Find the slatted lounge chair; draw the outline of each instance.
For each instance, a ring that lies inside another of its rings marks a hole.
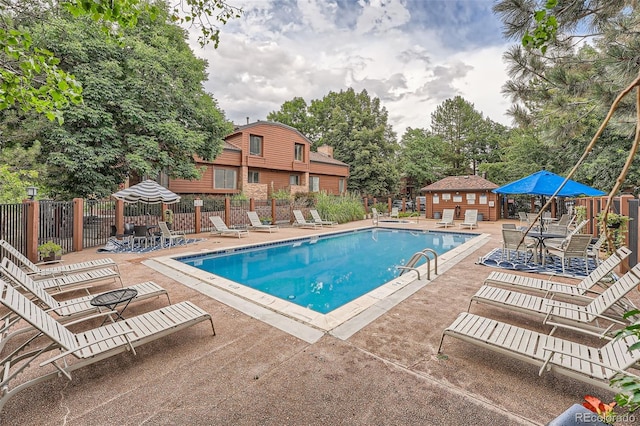
[[[278,226],[274,225],[270,225],[262,224],[258,216],[257,212],[253,211],[247,211],[247,215],[249,219],[250,223],[250,228],[257,231],[270,232],[270,233],[277,230]]]
[[[186,244],[186,234],[182,231],[170,230],[166,222],[160,221],[159,220],[158,225],[160,229],[160,242],[163,247],[169,247],[174,244],[174,242],[182,241]]]
[[[314,209],[310,209],[310,213],[315,223],[318,223],[322,225],[330,226],[334,226],[338,224],[337,222],[328,220],[323,220],[320,215],[318,211]]]
[[[389,217],[392,218],[399,218],[399,209],[396,207],[392,207]]]
[[[294,218],[293,226],[297,227],[308,228],[322,228],[322,224],[320,224],[313,222],[307,222],[303,214],[300,210],[293,210]]]
[[[619,312],[608,314],[610,309],[619,307],[620,303],[626,303],[623,299],[626,295],[640,284],[640,264],[638,264],[603,292],[592,299],[586,305],[560,301],[506,289],[483,285],[470,300],[469,310],[473,302],[482,303],[500,307],[513,311],[543,317],[543,324],[553,326],[552,333],[559,327],[566,328],[604,338],[610,337],[615,330],[629,324],[620,320],[621,316]],[[605,326],[600,326],[601,320],[609,324]],[[627,302],[632,309],[632,303]]]
[[[526,329],[469,313],[461,313],[453,323],[444,330],[438,351],[440,355],[445,336],[450,336],[518,359],[539,366],[539,376],[549,370],[610,391],[610,380],[619,372],[632,375],[628,370],[640,361],[640,349],[629,351],[630,347],[638,342],[638,338],[633,336],[612,340],[600,347],[593,347]]]
[[[378,208],[372,207],[371,209],[373,217],[373,219],[376,219],[380,217],[383,217],[384,215],[378,212],[377,209]]]
[[[587,276],[576,285],[551,281],[551,280],[536,278],[498,271],[491,272],[484,282],[484,284],[524,290],[558,296],[576,297],[576,300],[584,300],[588,302],[592,298],[589,293],[596,293],[594,288],[599,284],[606,287],[602,281],[611,274],[614,269],[625,259],[631,254],[631,250],[626,247],[621,247]]]
[[[0,258],[7,257],[19,265],[29,274],[31,274],[33,279],[48,278],[96,269],[100,269],[109,267],[118,270],[118,266],[116,262],[109,258],[103,258],[76,263],[50,267],[45,268],[41,268],[36,264],[31,261],[19,251],[5,240],[0,239]]]
[[[448,226],[454,226],[454,217],[455,213],[454,209],[443,209],[442,219],[434,224],[439,227],[443,225],[446,229],[447,227]]]
[[[189,301],[182,302],[86,331],[75,334],[12,287],[0,279],[0,303],[38,331],[1,360],[3,375],[0,384],[2,391],[0,398],[0,409],[15,394],[21,390],[49,379],[63,375],[71,380],[71,372],[88,365],[129,350],[135,355],[135,348],[142,345],[204,321],[210,321],[214,336],[215,330],[211,316],[206,312]],[[42,371],[40,375],[22,383],[14,383],[14,379],[33,364],[34,369]],[[34,349],[31,345],[43,339],[49,339],[47,344]],[[60,351],[59,355],[51,356],[50,351]]]
[[[237,236],[239,239],[243,236],[248,236],[249,232],[245,229],[229,229],[220,216],[210,216],[209,218],[211,222],[214,229],[211,233],[213,235],[222,235]]]
[[[106,284],[105,281],[110,280],[115,282],[119,281],[122,288],[122,281],[119,273],[110,268],[98,269],[81,272],[69,275],[52,278],[42,279],[33,282],[40,288],[52,294],[60,293],[82,289],[87,289],[99,285]],[[10,279],[20,274],[21,270],[15,263],[11,262],[8,258],[4,258],[0,263],[0,274]]]
[[[463,222],[459,224],[459,227],[473,229],[475,226],[477,229],[478,225],[477,219],[478,215],[478,210],[476,209],[469,209],[471,210],[466,210]]]
[[[66,322],[98,313],[100,309],[90,304],[90,301],[99,294],[94,294],[63,301],[58,301],[29,277],[26,273],[18,268],[11,268],[11,272],[7,272],[5,278],[9,278],[16,288],[22,289],[32,297],[34,302],[47,312],[56,315],[59,322]],[[136,290],[137,294],[132,302],[144,300],[165,295],[170,305],[169,292],[152,281],[148,281],[125,288]],[[29,331],[29,327],[11,331],[18,317],[10,313],[1,318],[0,335],[0,351],[8,339],[25,331]]]

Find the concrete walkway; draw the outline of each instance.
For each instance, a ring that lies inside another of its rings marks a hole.
[[[501,244],[500,223],[481,222],[478,232],[491,234],[488,242],[404,300],[345,339],[327,332],[313,344],[213,299],[143,264],[154,257],[183,252],[205,251],[238,244],[238,238],[201,236],[208,239],[195,245],[143,255],[110,255],[119,263],[125,286],[152,279],[169,291],[172,303],[188,299],[212,314],[217,333],[215,337],[205,323],[137,348],[137,357],[127,352],[76,371],[71,382],[61,377],[21,391],[6,404],[0,416],[1,425],[340,425],[484,425],[545,424],[575,403],[581,403],[585,395],[593,395],[609,402],[614,395],[551,372],[539,378],[536,367],[451,338],[444,339],[444,355],[436,354],[443,330],[462,311],[466,311],[471,297],[492,269],[475,263],[478,258]],[[511,314],[496,308],[474,305],[471,312],[547,332],[535,317]],[[284,228],[273,234],[253,232],[242,243],[258,242],[317,233],[313,230]],[[166,299],[157,299],[129,306],[126,317],[166,305]],[[91,249],[64,256],[67,263],[106,256]],[[596,345],[603,343],[564,331],[559,336]],[[417,224],[403,225],[421,229],[434,229],[434,221],[422,219]],[[370,225],[370,220],[338,226],[342,229]],[[33,373],[27,370],[24,380]]]

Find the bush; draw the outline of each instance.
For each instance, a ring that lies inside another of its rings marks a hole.
[[[349,193],[338,196],[330,195],[325,192],[316,193],[316,208],[322,217],[326,219],[342,223],[363,219],[365,212],[361,199],[358,195]]]

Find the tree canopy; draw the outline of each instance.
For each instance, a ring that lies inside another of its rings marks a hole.
[[[73,0],[45,3],[27,0],[20,1],[0,0],[0,55],[2,62],[0,69],[0,111],[16,105],[24,111],[34,110],[45,115],[51,120],[63,121],[62,110],[71,103],[78,104],[82,99],[82,86],[69,71],[60,65],[60,59],[49,50],[33,42],[31,32],[21,24],[39,22],[44,14],[63,8],[76,17],[88,16],[99,24],[103,32],[116,38],[122,35],[123,29],[135,27],[141,18],[154,20],[158,17],[169,21],[188,25],[200,31],[199,41],[202,46],[212,41],[217,48],[219,40],[219,25],[240,16],[242,10],[229,5],[224,0],[178,0],[171,6],[160,1],[152,2],[145,0],[99,0],[91,1]]]
[[[185,31],[161,18],[152,20],[149,16],[139,15],[137,27],[125,28],[118,43],[102,31],[100,24],[85,18],[74,18],[64,13],[47,15],[43,22],[29,25],[25,22],[35,44],[55,53],[61,60],[60,67],[75,75],[85,88],[83,103],[69,105],[65,111],[66,120],[62,125],[42,123],[42,116],[11,110],[4,111],[5,120],[17,113],[20,126],[8,126],[4,136],[8,143],[16,144],[24,127],[34,128],[33,134],[21,143],[26,144],[35,139],[42,142],[41,162],[47,165],[47,171],[40,180],[56,179],[56,192],[48,195],[72,196],[107,195],[130,175],[155,176],[160,172],[186,179],[200,177],[193,156],[211,160],[220,152],[223,138],[231,129],[215,102],[201,87],[206,75],[206,62],[195,57],[187,45]]]
[[[351,88],[345,91],[331,92],[322,99],[312,101],[309,106],[301,97],[285,102],[278,111],[274,111],[268,114],[267,119],[289,125],[299,130],[313,142],[313,148],[326,144],[334,147],[334,158],[350,165],[350,175],[348,185],[351,190],[373,195],[385,195],[395,192],[399,183],[399,174],[395,161],[397,147],[396,136],[388,122],[388,114],[385,108],[381,107],[379,98],[371,99],[365,89],[358,94]]]

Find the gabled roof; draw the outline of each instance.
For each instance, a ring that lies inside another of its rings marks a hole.
[[[223,145],[223,149],[238,151],[242,151],[241,148],[238,147],[226,141],[224,141]]]
[[[278,122],[270,121],[258,121],[248,124],[235,127],[232,133],[228,134],[225,138],[241,133],[254,127],[262,125],[273,126],[281,127],[292,132],[294,132],[302,138],[304,142],[311,144],[311,142],[309,139],[296,129],[292,127]]]
[[[324,163],[349,167],[346,163],[340,161],[325,154],[311,151],[310,154],[310,158],[309,158],[311,162],[317,162]]]
[[[450,176],[425,187],[421,189],[421,192],[428,192],[448,190],[453,191],[493,190],[499,186],[477,175],[466,175],[464,176]]]

